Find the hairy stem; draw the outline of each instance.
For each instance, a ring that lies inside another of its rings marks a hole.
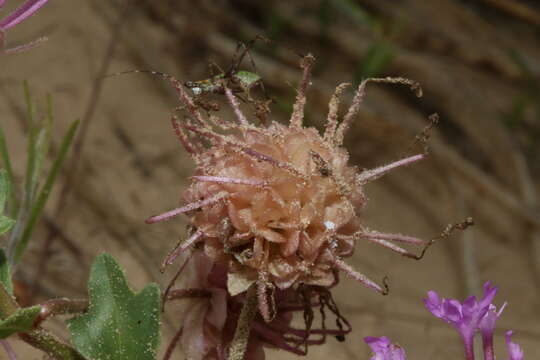
[[[26,333],[19,333],[20,338],[32,346],[41,350],[54,359],[69,360],[85,360],[85,358],[74,349],[44,329],[40,328],[37,328]],[[7,292],[4,286],[0,283],[0,318],[5,318],[15,313],[19,308],[13,297]]]

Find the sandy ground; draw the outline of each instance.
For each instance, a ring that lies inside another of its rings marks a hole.
[[[96,101],[90,100],[94,82],[112,37],[110,23],[89,2],[52,1],[35,17],[8,34],[10,43],[23,42],[45,34],[50,41],[27,53],[2,57],[0,61],[1,125],[6,132],[16,173],[21,176],[24,170],[24,143],[22,80],[28,79],[35,97],[43,107],[46,92],[53,95],[56,119],[54,140],[56,145],[72,120],[86,116],[91,105],[93,113],[89,121],[73,190],[66,206],[58,218],[53,218],[83,254],[78,257],[56,241],[48,257],[47,275],[36,274],[47,228],[41,225],[19,269],[18,278],[25,280],[38,278],[40,291],[37,301],[56,296],[84,297],[89,267],[95,255],[105,251],[111,253],[123,266],[133,287],[139,289],[151,280],[165,285],[171,273],[160,275],[158,264],[184,230],[185,220],[180,219],[167,223],[150,226],[144,224],[144,219],[154,213],[174,207],[181,190],[186,187],[192,164],[177,142],[168,123],[169,110],[175,106],[173,91],[164,92],[157,79],[137,75],[107,78]],[[489,279],[500,288],[496,304],[509,303],[500,320],[495,342],[499,354],[504,354],[503,335],[506,329],[515,330],[515,340],[523,346],[527,359],[540,358],[540,326],[538,322],[539,284],[531,264],[530,230],[514,213],[492,199],[489,191],[481,191],[461,177],[452,177],[453,168],[442,154],[446,148],[436,146],[443,141],[436,137],[434,155],[418,166],[401,170],[366,187],[369,203],[365,211],[365,222],[370,228],[430,238],[440,233],[447,224],[478,214],[477,225],[467,232],[436,244],[421,262],[412,261],[369,244],[360,244],[351,262],[355,267],[376,279],[389,275],[391,286],[390,296],[382,297],[345,278],[335,290],[334,297],[354,327],[344,344],[330,339],[327,345],[310,349],[309,359],[368,359],[369,352],[362,337],[387,335],[406,348],[410,359],[456,359],[462,356],[458,336],[452,328],[431,316],[424,308],[421,300],[428,290],[434,289],[444,296],[462,298],[467,294],[462,256],[464,241],[474,242],[480,284]],[[384,163],[396,158],[398,151],[393,151],[388,142],[407,144],[408,133],[398,129],[405,123],[418,124],[426,114],[412,114],[403,109],[401,122],[375,126],[385,112],[400,111],[399,103],[385,106],[385,94],[375,88],[366,119],[354,129],[349,141],[354,163],[362,167]],[[178,73],[175,60],[161,55],[162,46],[173,46],[161,28],[139,16],[131,16],[122,29],[106,73],[136,68],[140,65],[140,58],[157,60],[153,67],[175,73],[182,79],[191,74]],[[41,359],[41,354],[14,339],[13,344],[22,359]],[[163,322],[163,338],[167,340],[178,326],[174,313],[165,315]],[[58,197],[58,186],[46,208],[47,216],[52,217]],[[333,86],[347,78],[330,79],[314,79],[314,83]],[[282,352],[269,352],[268,359],[293,359],[292,355]],[[52,322],[48,326],[67,336],[60,324]],[[321,121],[325,115],[314,114],[315,121]],[[193,63],[196,72],[205,66]],[[329,92],[313,96],[329,98]],[[174,359],[183,359],[179,350]]]

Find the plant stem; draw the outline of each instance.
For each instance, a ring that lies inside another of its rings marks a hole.
[[[256,285],[254,284],[247,290],[245,302],[239,317],[234,337],[230,346],[228,360],[243,360],[247,349],[250,332],[253,320],[255,317],[257,310],[257,300]]]
[[[59,298],[46,301],[45,303],[41,304],[41,310],[39,316],[35,322],[35,326],[37,326],[47,319],[52,316],[58,315],[69,314],[78,314],[83,312],[87,310],[89,304],[88,300],[82,299],[76,299],[74,300],[66,298]]]
[[[36,348],[41,350],[48,354],[52,358],[60,360],[85,360],[85,358],[74,349],[68,345],[63,343],[60,339],[50,333],[46,330],[41,328],[37,328],[27,333],[19,333],[19,337],[24,341]],[[19,308],[13,297],[8,293],[4,286],[0,283],[0,318],[5,318],[15,313]]]
[[[34,347],[43,351],[52,358],[60,360],[87,360],[74,349],[66,344],[62,343],[61,340],[44,329],[39,328],[26,333],[20,333],[19,336],[21,339]]]

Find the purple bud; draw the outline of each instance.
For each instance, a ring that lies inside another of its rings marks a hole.
[[[397,345],[392,344],[389,338],[385,336],[379,338],[375,337],[365,337],[364,340],[371,348],[372,352],[374,353],[370,360],[406,360],[406,355],[404,349]]]
[[[513,333],[513,331],[507,331],[505,335],[508,353],[509,353],[509,357],[508,360],[523,360],[524,356],[523,355],[523,351],[519,345],[511,341],[511,337]]]

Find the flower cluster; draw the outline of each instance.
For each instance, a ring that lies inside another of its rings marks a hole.
[[[338,324],[346,323],[331,300],[328,289],[338,283],[340,271],[381,294],[386,294],[388,290],[354,269],[343,260],[353,254],[356,240],[369,241],[411,258],[421,257],[399,246],[395,242],[427,248],[430,243],[414,237],[369,230],[361,224],[361,214],[366,202],[362,186],[397,168],[416,162],[424,158],[423,154],[414,155],[375,169],[361,171],[348,164],[349,156],[343,145],[344,136],[358,113],[368,82],[383,82],[409,85],[420,97],[421,91],[417,83],[404,78],[370,78],[360,84],[342,121],[337,120],[340,96],[349,84],[339,85],[330,101],[326,127],[321,135],[317,129],[303,127],[304,108],[314,57],[308,54],[300,61],[303,72],[289,125],[273,122],[258,127],[250,123],[240,107],[238,100],[225,79],[214,85],[227,97],[237,121],[226,121],[200,105],[202,100],[189,96],[181,83],[169,75],[158,73],[173,84],[187,114],[181,122],[173,113],[172,123],[180,142],[196,163],[196,172],[191,186],[183,192],[181,207],[148,218],[147,223],[166,221],[180,214],[189,215],[191,234],[171,252],[164,262],[164,266],[170,264],[186,250],[195,248],[223,274],[218,288],[226,291],[225,299],[228,309],[234,304],[248,304],[250,291],[254,293],[256,310],[253,329],[268,344],[296,352],[299,345],[321,343],[310,335],[334,335],[342,338],[344,331],[341,326],[335,332],[324,327],[324,309],[330,309],[338,318]],[[303,300],[296,300],[296,311],[304,311],[304,330],[290,329],[284,318],[287,297],[301,296]],[[320,307],[323,324],[321,329],[311,329],[314,307]],[[237,322],[237,333],[242,325],[242,314],[228,317],[224,324]],[[221,338],[219,349],[234,340]],[[278,319],[284,329],[276,332],[274,326]],[[265,329],[265,336],[256,329]],[[257,113],[262,119],[269,115]],[[257,107],[254,100],[247,100]]]
[[[27,50],[45,39],[41,38],[30,43],[8,49],[4,49],[5,45],[5,31],[13,27],[31,16],[49,1],[47,0],[28,0],[10,14],[0,20],[0,52],[11,53],[19,52]],[[5,3],[5,0],[0,0],[0,10]]]
[[[484,356],[484,360],[495,360],[495,355],[493,349],[493,338],[496,321],[506,306],[506,302],[499,310],[492,303],[498,289],[488,282],[484,283],[484,296],[479,300],[474,296],[470,296],[462,303],[455,299],[443,299],[434,291],[429,291],[428,296],[424,301],[426,308],[435,316],[452,325],[459,333],[464,343],[466,360],[474,360],[474,335],[480,333],[482,337]],[[387,337],[365,337],[365,341],[371,348],[374,354],[371,360],[406,360],[405,351],[401,347],[392,344]],[[523,360],[523,351],[519,346],[511,341],[512,331],[506,331],[506,343],[509,355],[509,360]]]

